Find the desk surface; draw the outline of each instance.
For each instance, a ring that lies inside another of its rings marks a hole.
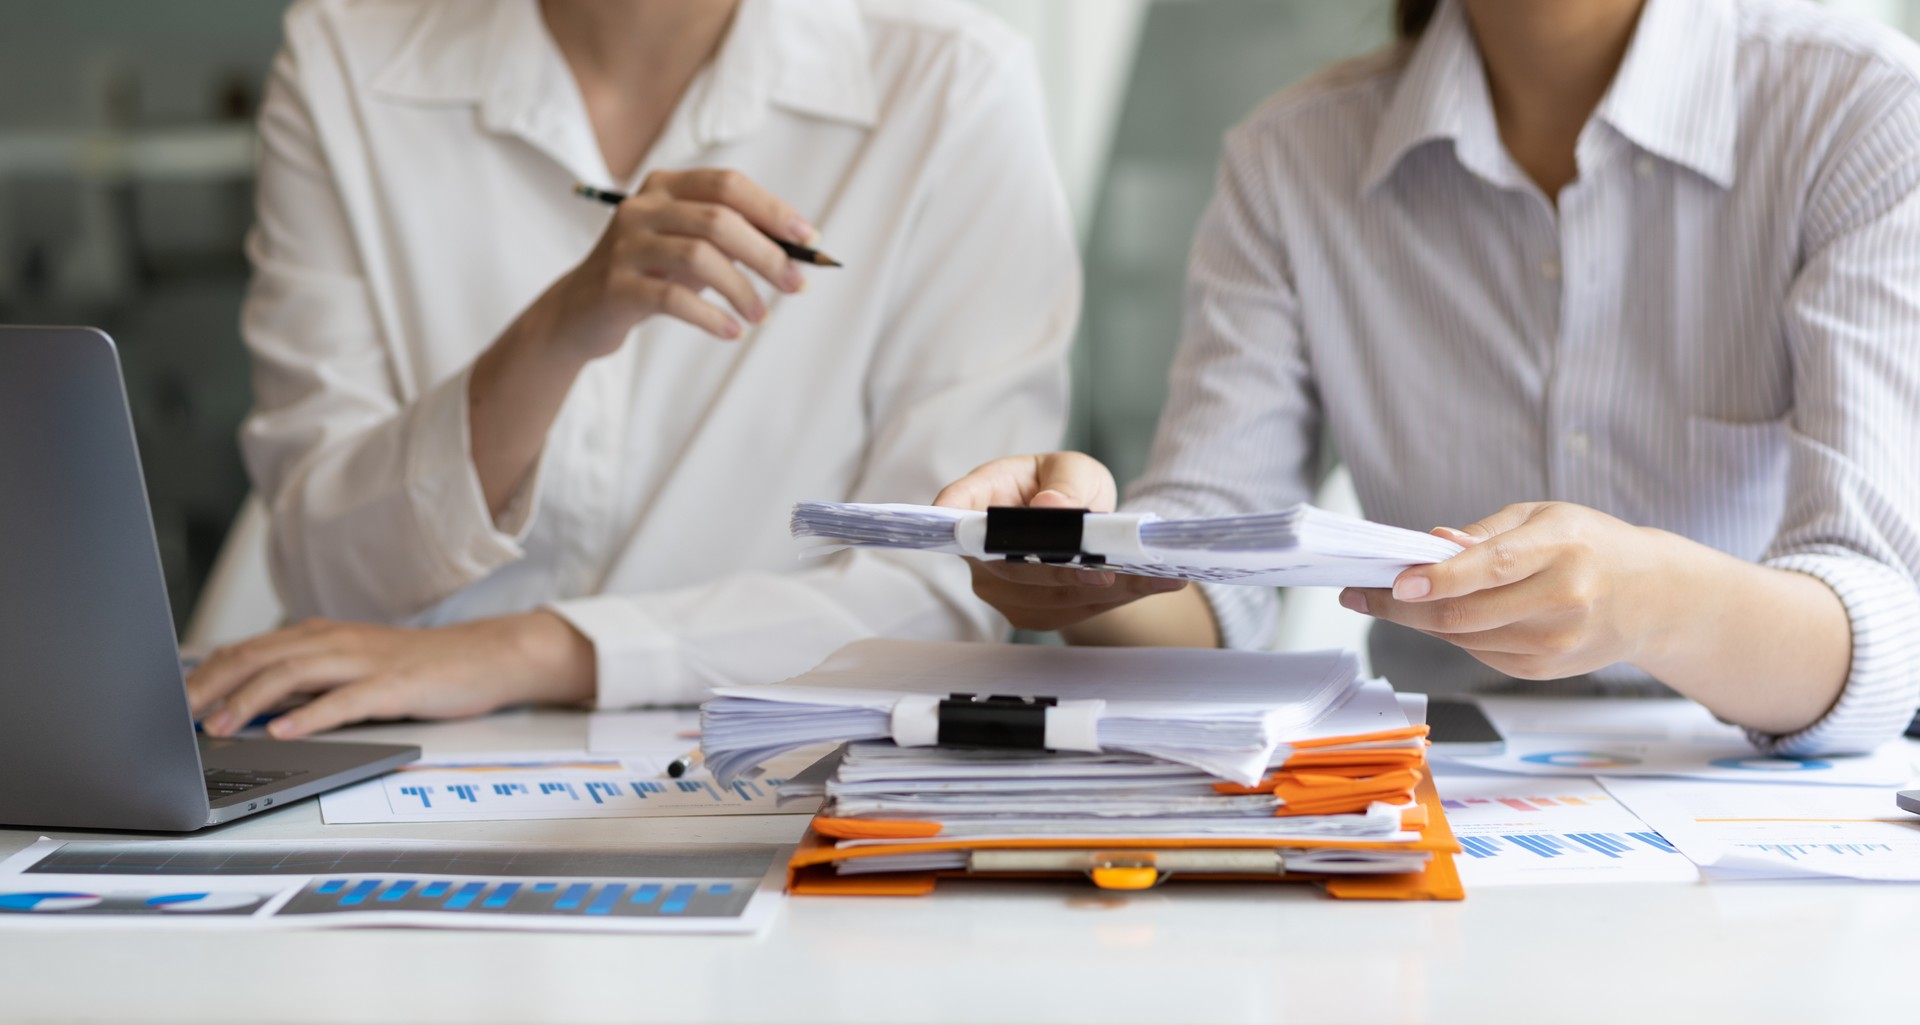
[[[1462,904],[1330,902],[1305,887],[1193,884],[1122,896],[1071,884],[957,884],[926,898],[793,898],[767,936],[750,938],[360,930],[234,934],[0,931],[0,1020],[260,1022],[366,1021],[479,1022],[557,1021],[874,1022],[1052,1021],[1127,1022],[1593,1022],[1691,1020],[1786,1022],[1910,1019],[1920,1004],[1920,887],[1817,882],[1507,888],[1477,892]],[[790,816],[322,827],[314,800],[222,829],[222,838],[396,837],[507,840],[791,842],[805,822]],[[582,746],[584,715],[517,711],[468,723],[366,727],[345,736],[421,742],[431,753]],[[38,832],[0,830],[0,857],[26,845]]]

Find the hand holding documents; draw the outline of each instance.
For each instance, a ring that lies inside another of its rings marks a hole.
[[[1460,546],[1436,536],[1333,513],[1303,504],[1273,513],[1170,521],[1147,513],[1090,513],[1078,510],[997,508],[985,512],[930,506],[802,502],[795,506],[790,527],[794,538],[813,539],[818,551],[860,546],[918,550],[983,558],[1026,559],[1103,568],[1129,574],[1222,583],[1274,586],[1385,587],[1408,566],[1441,562],[1462,550]]]

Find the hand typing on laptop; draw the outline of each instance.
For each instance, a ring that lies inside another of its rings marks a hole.
[[[290,698],[312,695],[313,699],[274,718],[266,728],[275,739],[295,738],[365,719],[450,718],[478,714],[523,701],[563,703],[585,700],[594,694],[593,647],[560,617],[544,611],[434,628],[403,628],[315,619],[215,651],[190,674],[187,683],[190,706],[209,735],[228,736]]]

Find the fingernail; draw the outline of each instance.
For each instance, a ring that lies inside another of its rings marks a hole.
[[[1468,545],[1475,543],[1478,539],[1471,535],[1457,529],[1448,527],[1434,527],[1431,532],[1457,544]]]
[[[1186,585],[1186,581],[1175,579],[1154,578],[1149,590],[1155,593],[1165,593],[1183,589]]]
[[[782,289],[790,293],[796,293],[802,291],[806,286],[806,278],[797,265],[789,262],[778,283]]]
[[[790,225],[789,230],[790,239],[795,242],[813,248],[821,236],[817,229],[803,217],[796,216]]]
[[[229,712],[222,712],[203,722],[203,731],[215,735],[224,735],[231,732],[235,716]]]
[[[729,340],[736,340],[741,337],[743,329],[740,324],[730,319],[724,323],[722,330],[722,336]]]
[[[1342,591],[1339,597],[1339,603],[1348,610],[1361,614],[1368,614],[1368,603],[1364,594],[1356,589],[1347,589]]]
[[[1084,585],[1102,587],[1111,585],[1115,579],[1112,573],[1103,571],[1085,570],[1078,570],[1077,577],[1080,583]]]
[[[1432,590],[1431,581],[1423,575],[1402,576],[1395,583],[1391,592],[1397,600],[1410,601],[1424,599]]]
[[[268,734],[276,738],[285,738],[294,734],[294,725],[286,716],[268,722],[266,729]]]
[[[766,306],[762,303],[757,302],[751,305],[746,312],[747,319],[754,323],[758,323],[764,320],[768,311]]]

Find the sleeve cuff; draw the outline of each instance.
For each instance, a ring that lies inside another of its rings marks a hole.
[[[1273,588],[1236,585],[1201,583],[1200,587],[1213,612],[1220,633],[1222,647],[1243,650],[1266,650],[1272,647],[1276,638],[1279,615],[1278,593]]]
[[[436,550],[449,593],[525,556],[521,543],[532,525],[531,511],[536,504],[545,455],[514,497],[507,514],[511,532],[496,524],[487,506],[472,456],[469,423],[468,396],[469,368],[429,392],[416,404],[406,465],[407,484],[420,533]]]
[[[1850,675],[1835,705],[1818,722],[1798,732],[1782,736],[1749,731],[1750,739],[1765,752],[1789,755],[1840,754],[1868,751],[1901,735],[1920,701],[1920,595],[1905,574],[1858,555],[1822,554],[1795,554],[1766,561],[1769,567],[1812,575],[1826,584],[1840,597],[1853,630]]]
[[[649,705],[697,703],[705,697],[704,688],[682,671],[675,637],[634,603],[616,595],[601,595],[551,603],[546,607],[578,629],[594,645],[597,679],[594,708],[615,709]]]

